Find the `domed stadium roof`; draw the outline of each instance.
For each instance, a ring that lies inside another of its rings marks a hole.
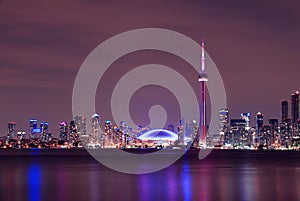
[[[169,141],[176,141],[178,138],[177,134],[174,133],[168,130],[162,129],[154,129],[145,133],[138,137],[138,139],[143,140],[163,141],[161,140]]]

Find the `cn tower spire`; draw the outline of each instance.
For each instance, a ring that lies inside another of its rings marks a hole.
[[[201,67],[202,73],[205,72],[205,43],[203,38],[202,41],[201,45],[202,49],[201,47],[202,51],[201,62]]]

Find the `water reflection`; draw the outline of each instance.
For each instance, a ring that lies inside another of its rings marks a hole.
[[[41,182],[42,184],[41,177],[41,171],[39,165],[35,163],[34,163],[29,167],[28,172],[28,178],[29,196],[29,200],[32,201],[40,201],[41,199]]]
[[[286,154],[282,157],[275,154],[264,156],[256,153],[232,157],[232,153],[219,153],[201,161],[190,157],[184,157],[174,164],[164,170],[155,173],[143,175],[129,175],[116,172],[98,164],[91,158],[66,155],[59,155],[51,156],[48,151],[46,154],[34,152],[16,156],[12,154],[8,156],[0,156],[1,169],[0,174],[0,200],[7,201],[14,200],[19,201],[49,201],[56,200],[60,201],[105,200],[140,200],[144,201],[157,200],[187,201],[196,200],[235,200],[248,201],[299,200],[300,194],[299,188],[300,174],[300,161],[299,155],[291,154]]]
[[[140,200],[146,201],[150,201],[151,199],[150,200],[149,185],[149,179],[148,175],[140,175],[139,178],[139,190],[140,188],[139,192],[140,196]]]
[[[239,179],[240,185],[239,193],[240,191],[240,200],[243,201],[249,201],[256,200],[254,196],[256,195],[255,188],[256,190],[255,179],[256,181],[256,176],[255,172],[251,171],[255,168],[249,164],[245,164],[244,166],[243,164],[238,172],[240,172]]]
[[[186,201],[191,201],[192,199],[192,190],[191,177],[190,168],[187,159],[185,159],[182,167],[182,171],[181,176],[182,184],[183,200]]]

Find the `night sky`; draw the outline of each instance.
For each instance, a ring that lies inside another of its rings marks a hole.
[[[241,112],[250,112],[252,116],[252,126],[254,122],[254,114],[259,110],[263,112],[266,118],[280,118],[280,99],[290,99],[290,94],[296,89],[300,89],[300,39],[300,2],[296,0],[214,0],[200,1],[158,0],[146,1],[142,0],[128,1],[70,0],[66,1],[56,0],[1,0],[0,5],[0,89],[1,93],[0,108],[0,131],[2,136],[7,133],[7,122],[16,121],[18,130],[28,130],[29,118],[36,118],[40,121],[49,121],[50,132],[57,133],[59,120],[70,121],[72,117],[72,91],[75,78],[82,63],[88,54],[103,41],[117,34],[134,29],[152,27],[170,29],[186,35],[199,43],[204,36],[206,42],[206,49],[219,69],[225,85],[231,118],[237,118]],[[99,84],[97,94],[97,111],[105,119],[109,118],[108,106],[102,103],[116,79],[113,75],[154,60],[158,63],[164,63],[177,69],[182,69],[185,64],[177,58],[157,52],[142,51],[139,55],[132,54],[117,61],[105,78]],[[132,117],[143,124],[147,124],[147,118],[142,119],[152,99],[160,102],[158,94],[164,93],[167,97],[172,98],[172,94],[165,90],[152,88],[143,93],[141,89],[135,94]],[[175,116],[179,116],[177,110],[171,107],[170,111]],[[137,103],[144,98],[148,101],[145,106]],[[177,101],[171,101],[169,105],[178,106]],[[198,82],[196,76],[194,84]]]

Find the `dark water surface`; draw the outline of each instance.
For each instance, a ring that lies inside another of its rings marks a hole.
[[[0,201],[27,201],[49,201],[89,201],[106,200],[110,201],[117,200],[136,200],[153,201],[168,200],[172,201],[181,200],[187,201],[192,200],[210,201],[210,200],[271,201],[281,200],[300,201],[300,152],[280,151],[261,152],[257,151],[235,151],[215,150],[206,158],[198,161],[196,151],[190,151],[173,165],[161,171],[155,173],[142,175],[130,175],[113,171],[101,165],[84,150],[0,150]]]

